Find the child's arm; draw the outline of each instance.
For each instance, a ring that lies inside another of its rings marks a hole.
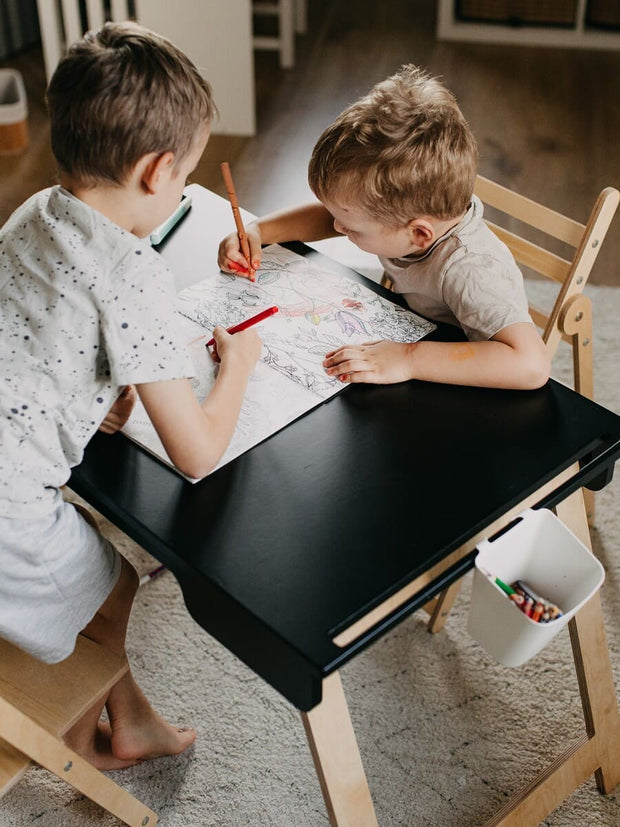
[[[201,478],[213,470],[221,458],[234,432],[249,378],[260,355],[261,341],[255,330],[251,329],[230,336],[222,326],[213,330],[221,365],[214,386],[202,404],[199,404],[187,378],[140,384],[137,389],[146,410],[172,462],[182,473],[194,478]]]
[[[98,429],[107,434],[112,434],[121,429],[127,421],[134,407],[137,396],[135,386],[131,385],[127,385],[116,399]]]
[[[339,235],[334,229],[332,216],[320,202],[309,204],[269,214],[250,223],[245,228],[251,251],[251,265],[253,270],[260,268],[261,254],[261,246],[288,241],[315,241]],[[249,275],[248,262],[241,251],[237,233],[232,233],[220,242],[218,254],[218,265],[222,271],[243,275]]]
[[[416,343],[404,344],[388,341],[381,341],[358,346],[345,346],[327,354],[323,363],[327,373],[347,382],[392,383],[414,379],[451,384],[514,389],[534,389],[542,386],[549,379],[550,361],[543,342],[533,324],[524,322],[509,325],[488,341],[451,343],[421,341]]]

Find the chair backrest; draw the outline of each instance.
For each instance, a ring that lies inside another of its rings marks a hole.
[[[526,238],[489,220],[487,224],[510,249],[518,263],[560,284],[557,297],[550,312],[545,312],[534,306],[530,307],[532,318],[541,329],[543,338],[552,357],[562,338],[574,344],[575,322],[579,322],[588,311],[589,303],[584,296],[578,300],[582,293],[620,200],[620,193],[612,187],[605,188],[599,195],[586,224],[578,222],[483,177],[478,175],[474,192],[484,204],[497,210],[505,216],[544,233],[546,237],[562,242],[574,251],[572,258],[565,258]],[[569,319],[569,311],[574,315]]]

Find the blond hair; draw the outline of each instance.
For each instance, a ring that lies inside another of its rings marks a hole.
[[[368,94],[347,108],[322,134],[315,145],[309,165],[309,184],[318,199],[334,199],[349,206],[359,207],[377,220],[389,226],[399,226],[416,217],[429,216],[444,220],[456,217],[465,211],[471,199],[477,170],[478,153],[475,139],[452,94],[439,81],[411,63],[373,87]]]
[[[46,93],[50,117],[52,149],[60,169],[87,187],[103,183],[122,184],[139,159],[149,153],[174,152],[176,165],[185,158],[216,115],[211,89],[188,58],[166,39],[130,21],[122,23],[107,23],[100,30],[87,33],[83,39],[72,45],[55,70]]]

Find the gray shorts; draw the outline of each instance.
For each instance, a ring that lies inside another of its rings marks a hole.
[[[116,584],[121,570],[121,557],[112,544],[85,521],[71,504],[63,501],[50,514],[32,519],[0,517],[0,635],[45,663],[60,662],[72,653],[78,633],[85,628]]]

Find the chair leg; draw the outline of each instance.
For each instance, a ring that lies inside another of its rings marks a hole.
[[[423,607],[429,612],[430,616],[427,629],[429,632],[435,634],[442,630],[456,598],[461,587],[461,581],[457,580],[439,594],[431,601]]]
[[[280,53],[280,65],[284,68],[293,68],[295,61],[295,12],[293,4],[293,0],[279,0],[279,37],[281,42]]]
[[[295,0],[295,31],[299,34],[307,34],[307,0]]]
[[[80,792],[132,827],[153,827],[158,821],[157,815],[126,791],[70,749],[58,738],[46,730],[3,698],[0,698],[0,736],[15,748],[33,760],[70,784]]]
[[[253,35],[253,49],[277,50],[279,54],[279,60],[281,68],[293,68],[295,61],[295,36],[296,10],[294,6],[294,0],[267,0],[263,2],[259,1],[252,4],[253,15],[275,16],[278,24],[278,35],[274,37],[269,36]]]

